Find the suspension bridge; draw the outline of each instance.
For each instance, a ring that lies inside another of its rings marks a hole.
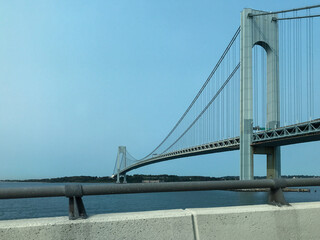
[[[130,155],[125,146],[119,146],[114,172],[119,183],[121,174],[126,182],[126,173],[134,169],[159,162],[198,155],[229,151],[240,150],[240,180],[250,180],[254,178],[253,165],[254,154],[265,154],[267,159],[267,178],[281,178],[281,146],[320,140],[320,117],[319,98],[316,93],[320,90],[320,69],[315,68],[315,63],[320,62],[320,53],[316,43],[320,43],[320,34],[317,27],[320,5],[306,7],[273,12],[268,12],[249,9],[244,9],[241,13],[241,24],[201,88],[187,109],[169,133],[157,147],[143,158],[137,159]]]

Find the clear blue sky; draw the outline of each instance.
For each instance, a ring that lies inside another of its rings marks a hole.
[[[309,1],[211,1],[181,0],[143,1],[119,0],[107,1],[41,1],[9,1],[1,0],[0,8],[0,179],[22,179],[81,175],[104,176],[112,174],[119,145],[125,145],[131,154],[139,158],[149,153],[166,135],[190,103],[213,68],[240,23],[240,12],[244,7],[272,11],[317,4]],[[148,166],[130,173],[222,176],[239,174],[239,152],[232,152],[170,161]],[[283,148],[283,174],[311,174],[320,175],[319,162],[320,142]],[[255,162],[255,175],[265,175],[265,161],[259,156]]]

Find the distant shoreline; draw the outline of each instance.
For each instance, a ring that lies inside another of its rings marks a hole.
[[[127,175],[127,182],[130,183],[155,182],[177,182],[200,181],[212,181],[233,180],[239,180],[238,176],[211,177],[205,176],[188,176],[166,175],[165,174],[159,175],[144,175],[137,174],[133,175]],[[55,183],[64,183],[68,182],[73,183],[114,183],[117,179],[109,177],[85,176],[71,176],[69,177],[62,177],[52,178],[36,179],[14,180],[0,180],[0,182],[34,182]],[[285,175],[281,177],[285,179],[300,178],[316,178],[320,177],[320,176],[298,175]],[[259,176],[254,179],[264,179],[267,177],[261,177]]]

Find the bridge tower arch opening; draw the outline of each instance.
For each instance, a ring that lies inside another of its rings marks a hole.
[[[272,19],[277,15],[273,14],[254,16],[251,15],[264,13],[264,12],[251,9],[244,9],[241,14],[240,58],[240,180],[250,180],[254,178],[253,164],[254,154],[267,154],[267,178],[277,178],[281,176],[281,170],[280,147],[256,147],[252,146],[253,126],[253,99],[252,56],[253,47],[257,45],[261,46],[266,52],[267,56],[267,84],[266,100],[267,104],[266,111],[266,129],[274,129],[279,127],[280,123],[279,70],[279,47],[278,26],[277,22]]]

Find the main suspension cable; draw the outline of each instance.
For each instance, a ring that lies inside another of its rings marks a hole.
[[[172,134],[182,121],[195,103],[207,85],[211,79],[212,77],[219,67],[221,63],[229,51],[231,47],[237,38],[240,32],[240,27],[239,27],[223,53],[219,60],[203,85],[196,96],[191,103],[187,109],[178,121],[173,128],[160,144],[149,154],[143,158],[141,159],[146,159],[159,149],[162,145]]]
[[[206,111],[209,107],[219,95],[233,76],[236,73],[240,66],[240,63],[238,63],[238,64],[233,71],[226,80],[221,87],[214,96],[211,100],[201,112],[197,117],[189,126],[180,136],[180,137],[176,139],[176,141],[171,144],[168,148],[161,153],[162,154],[166,152],[167,151],[179,141],[190,129]]]
[[[254,14],[250,13],[248,15],[249,17],[253,17],[267,15],[274,14],[283,13],[290,12],[299,11],[307,9],[318,8],[320,7],[320,5],[312,5],[314,6],[309,6],[298,8],[286,10],[279,11],[273,12],[267,12]]]

